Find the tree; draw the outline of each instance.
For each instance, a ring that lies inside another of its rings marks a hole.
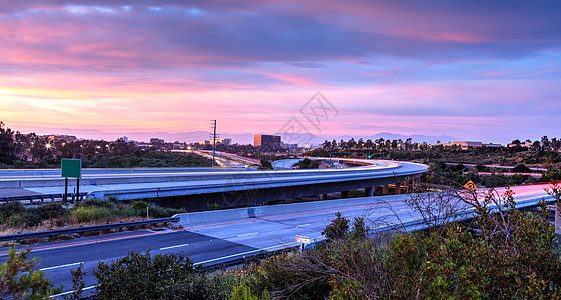
[[[550,144],[549,140],[547,136],[543,136],[541,139],[541,144],[542,150],[546,150],[549,149],[550,145]]]
[[[0,263],[0,299],[10,298],[17,299],[49,299],[52,293],[60,293],[62,288],[53,288],[52,281],[45,277],[44,271],[35,271],[34,269],[39,264],[36,259],[28,260],[31,249],[29,247],[23,250],[19,253],[16,253],[16,249],[12,246],[9,251],[9,256],[6,262]]]
[[[5,127],[5,124],[0,120],[0,163],[11,164],[15,158],[15,154],[16,146],[14,141],[14,137],[15,133],[9,128]]]
[[[320,162],[319,161],[315,161],[308,158],[303,159],[305,160],[300,160],[298,163],[299,168],[302,169],[318,169],[319,167]]]
[[[267,160],[268,159],[262,158],[260,161],[260,165],[259,169],[273,169],[272,163]]]

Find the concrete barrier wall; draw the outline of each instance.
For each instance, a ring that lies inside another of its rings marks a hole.
[[[333,200],[317,201],[302,203],[287,204],[230,209],[203,212],[185,213],[174,215],[174,217],[180,217],[180,225],[195,225],[200,223],[231,220],[232,221],[243,219],[265,217],[271,215],[279,214],[300,213],[298,212],[320,209],[329,209],[334,207],[363,204],[368,203],[383,203],[381,202],[402,199],[409,199],[410,195],[390,195],[366,198],[365,197],[357,198]]]

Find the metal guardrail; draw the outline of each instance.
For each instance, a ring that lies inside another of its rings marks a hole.
[[[9,235],[0,236],[0,241],[10,241],[14,240],[18,241],[24,239],[53,236],[65,234],[81,233],[85,232],[101,230],[105,230],[117,228],[122,228],[140,226],[145,226],[143,225],[162,223],[166,226],[168,222],[177,222],[181,219],[178,217],[171,217],[169,218],[164,218],[148,220],[129,222],[116,223],[82,227],[62,229],[38,232],[24,233]]]
[[[0,197],[0,203],[4,202],[5,203],[16,201],[29,201],[29,205],[34,204],[34,200],[39,200],[42,205],[46,199],[50,199],[53,203],[57,199],[63,199],[65,194],[41,194],[39,195],[13,196],[9,197]],[[86,197],[88,193],[82,193],[78,194],[74,193],[70,194],[68,194],[68,199],[72,201],[76,200],[81,202]]]

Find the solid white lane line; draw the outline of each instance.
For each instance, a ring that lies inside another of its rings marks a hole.
[[[67,267],[71,266],[78,265],[83,262],[76,262],[78,263],[73,263],[62,265],[50,267],[42,268],[38,270],[42,271],[54,269]]]
[[[312,224],[302,224],[304,225],[300,225],[294,226],[297,228],[303,227],[311,225]]]
[[[52,298],[64,295],[70,294],[74,292],[75,291],[66,291],[68,292],[59,293],[61,294],[51,295],[50,298]],[[86,287],[81,290],[83,291],[87,290],[97,287],[95,286],[89,286],[91,287]]]
[[[198,265],[219,260],[233,257],[237,256],[242,255],[253,253],[274,248],[281,247],[289,245],[296,244],[296,242],[289,242],[291,243],[287,243],[273,246],[260,249],[253,250],[245,252],[234,254],[226,256],[208,260],[196,263],[193,265]]]
[[[188,243],[186,244],[177,245],[165,247],[160,248],[159,250],[165,250],[175,248],[182,247],[190,245]]]
[[[238,235],[238,237],[242,237],[247,236],[258,234],[258,232],[252,232],[254,233],[250,233]]]

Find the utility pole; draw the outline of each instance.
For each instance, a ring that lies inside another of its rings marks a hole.
[[[216,166],[215,165],[215,159],[216,141],[217,136],[216,131],[216,120],[211,120],[212,122],[213,133],[212,136],[213,146],[212,163],[212,167]]]

